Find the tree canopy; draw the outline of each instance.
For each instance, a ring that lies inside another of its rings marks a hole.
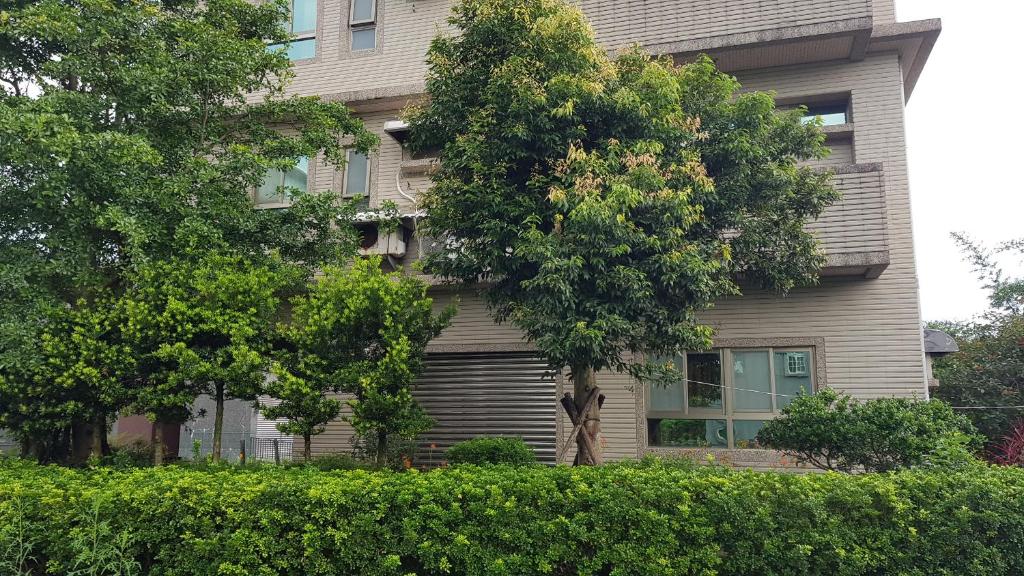
[[[288,8],[284,2],[252,3],[241,0],[178,1],[118,0],[6,2],[0,15],[0,276],[0,395],[6,408],[23,400],[23,364],[41,364],[41,337],[53,316],[123,294],[133,270],[153,261],[201,260],[209,250],[257,262],[277,257],[311,272],[325,263],[336,263],[354,252],[356,234],[344,223],[355,207],[340,201],[337,191],[285,189],[294,200],[289,210],[258,210],[251,195],[270,169],[292,170],[302,158],[335,166],[343,162],[347,145],[366,152],[378,141],[343,104],[285,95],[291,65],[282,51],[268,50],[267,44],[290,39],[282,24]]]
[[[383,465],[391,439],[412,439],[431,425],[411,394],[412,383],[422,370],[427,344],[448,325],[455,308],[449,307],[436,314],[432,310],[432,299],[426,296],[427,286],[421,281],[398,272],[383,273],[379,257],[355,261],[351,268],[328,267],[308,293],[294,298],[291,322],[282,325],[282,352],[275,370],[278,380],[269,387],[272,396],[284,400],[280,405],[267,407],[265,414],[269,418],[286,417],[290,421],[280,429],[304,436],[308,458],[310,436],[322,431],[327,422],[337,416],[340,406],[326,394],[342,392],[350,395],[351,414],[345,417],[379,463]]]
[[[940,383],[934,395],[960,407],[979,407],[963,411],[988,439],[990,446],[1001,441],[1017,422],[1024,422],[1024,409],[1015,407],[1024,406],[1024,278],[1009,276],[998,263],[999,256],[1024,255],[1024,240],[1006,242],[993,249],[979,244],[962,234],[954,234],[955,238],[989,294],[990,309],[978,318],[964,322],[933,322],[928,325],[948,332],[958,342],[959,352],[935,360],[934,372]]]
[[[593,387],[593,371],[609,368],[648,377],[654,369],[639,358],[710,347],[712,331],[697,315],[720,298],[741,293],[741,280],[782,292],[813,281],[824,260],[814,237],[803,228],[837,198],[828,174],[803,166],[800,161],[825,156],[824,135],[817,125],[802,123],[800,110],[779,111],[771,94],[739,92],[739,84],[704,57],[684,66],[631,49],[609,57],[578,9],[556,0],[464,0],[456,5],[450,21],[460,33],[435,39],[428,53],[427,104],[410,114],[414,147],[442,149],[442,162],[422,203],[429,214],[423,228],[442,248],[426,258],[427,269],[449,280],[480,285],[496,319],[519,326],[555,368],[569,367],[575,384],[577,408],[582,410]],[[599,430],[596,410],[585,416],[593,445]],[[583,461],[596,461],[581,442]]]

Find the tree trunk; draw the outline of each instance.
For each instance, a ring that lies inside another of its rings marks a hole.
[[[600,417],[600,407],[598,402],[591,403],[591,407],[585,414],[583,411],[596,387],[596,379],[594,369],[590,366],[572,366],[572,379],[574,387],[573,401],[584,423],[577,440],[577,450],[576,465],[599,465],[603,463]],[[590,439],[590,445],[595,448],[592,453],[584,436]]]
[[[378,467],[384,468],[387,464],[387,455],[388,435],[386,431],[380,430],[377,432],[376,453],[376,463]]]
[[[311,435],[306,433],[303,437],[303,456],[305,461],[308,462],[311,458]]]
[[[162,422],[157,421],[153,423],[153,435],[154,461],[154,466],[159,467],[163,465],[164,459],[164,437]]]
[[[70,463],[73,465],[82,465],[87,462],[92,449],[93,441],[93,427],[90,421],[75,420],[71,426],[71,446]]]
[[[215,415],[214,430],[212,452],[212,461],[219,462],[221,458],[221,450],[224,414],[224,388],[223,384],[219,383],[215,385]]]
[[[92,455],[98,459],[104,457],[104,440],[107,430],[107,423],[105,415],[101,414],[97,414],[93,416],[92,431]]]

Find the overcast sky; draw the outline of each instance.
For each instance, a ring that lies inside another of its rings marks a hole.
[[[1019,28],[1024,20],[1024,3],[1017,0],[897,0],[897,17],[900,22],[941,17],[943,30],[907,107],[908,146],[916,254],[921,290],[923,320],[968,318],[986,309],[985,293],[949,237],[951,231],[964,231],[978,240],[992,243],[1024,236],[1024,186],[1020,176],[1024,163],[1024,151],[1020,143],[1024,133],[1024,117],[1017,99],[1024,84],[1020,76],[1024,54],[1024,35]],[[1009,273],[1024,274],[1024,268],[1018,258],[1002,262]]]

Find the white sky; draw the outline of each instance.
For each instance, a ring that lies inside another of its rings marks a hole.
[[[897,17],[900,22],[940,17],[944,27],[907,107],[907,130],[915,241],[923,320],[964,319],[983,311],[987,304],[984,291],[950,238],[949,232],[962,231],[987,244],[1024,236],[1024,186],[1019,175],[1024,165],[1024,118],[1017,100],[1024,86],[1020,73],[1024,52],[1024,3],[1017,0],[897,0]],[[1024,265],[1014,259],[1003,262],[1005,271],[1024,275]]]

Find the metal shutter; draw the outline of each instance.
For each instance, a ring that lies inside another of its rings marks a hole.
[[[454,443],[482,436],[499,436],[520,437],[536,451],[539,461],[555,463],[556,447],[556,380],[545,364],[535,353],[440,353],[427,355],[425,369],[418,381],[413,394],[422,407],[437,422],[432,429],[421,436],[417,462],[433,466],[444,460],[444,451]]]

